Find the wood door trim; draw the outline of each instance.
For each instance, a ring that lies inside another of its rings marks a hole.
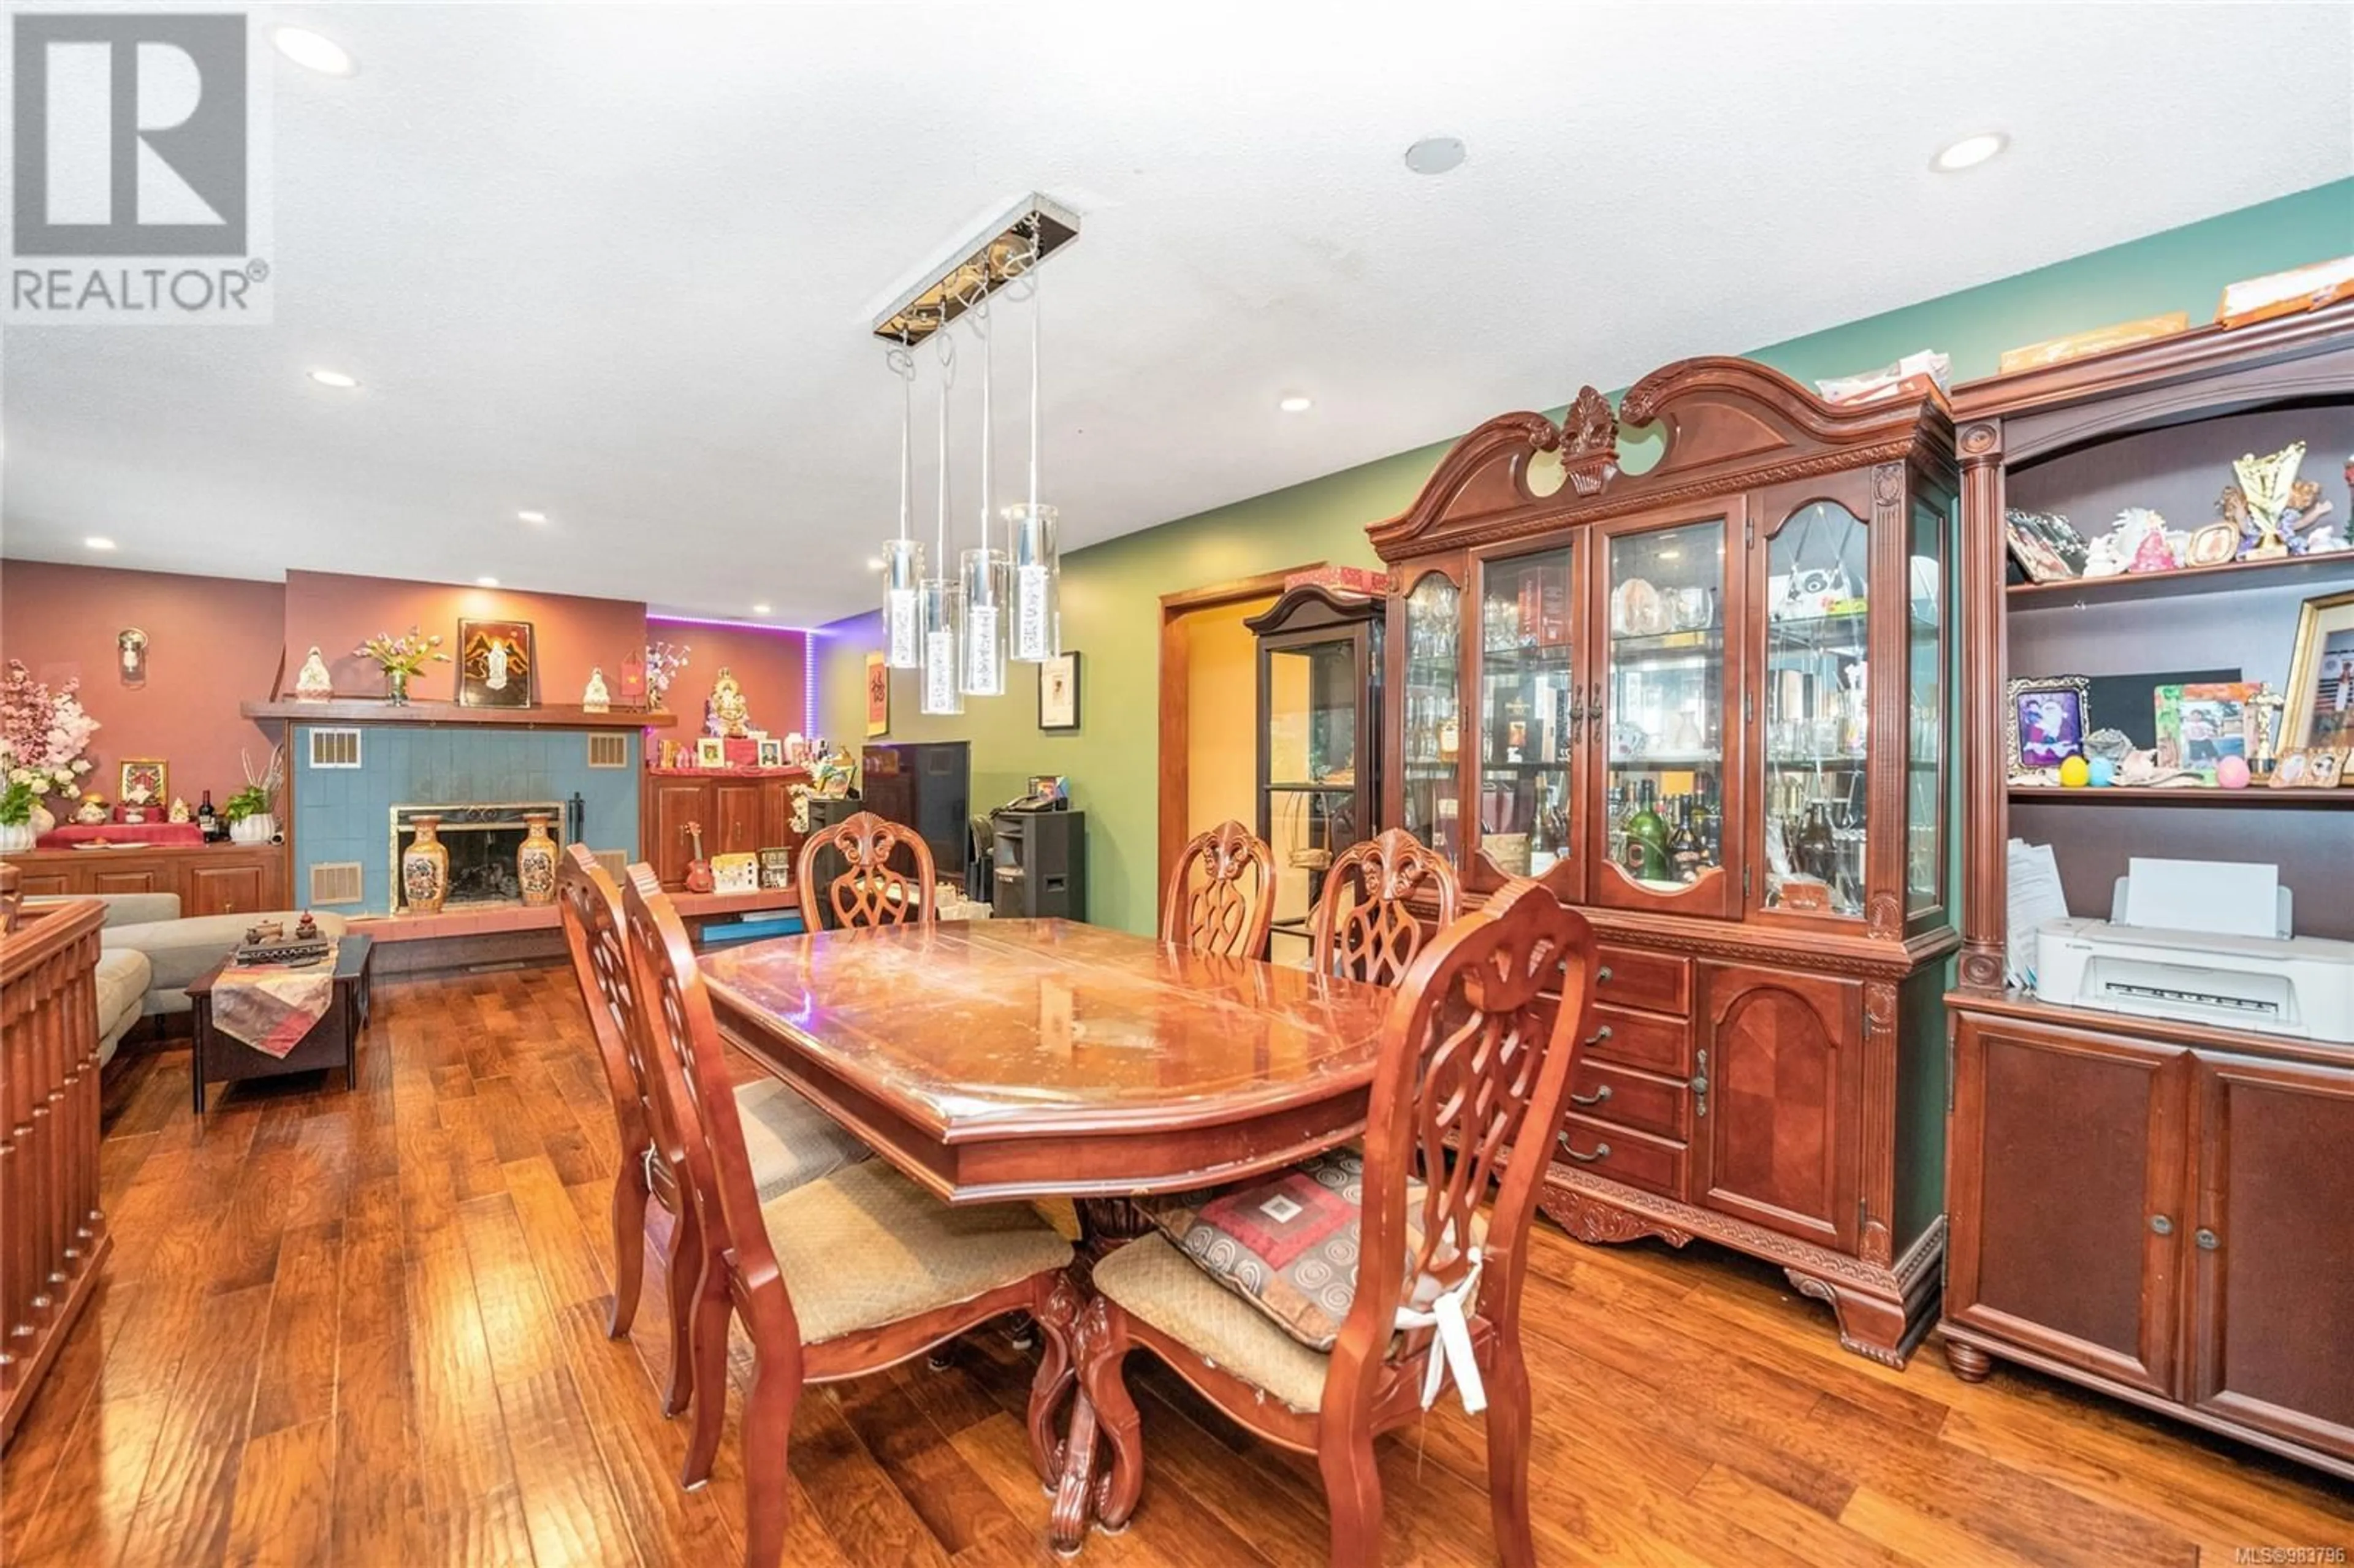
[[[1159,660],[1159,743],[1160,778],[1154,905],[1155,908],[1188,838],[1186,818],[1190,782],[1189,753],[1190,733],[1187,692],[1189,670],[1188,640],[1182,622],[1187,614],[1280,594],[1288,577],[1326,566],[1322,560],[1160,595],[1161,617]]]

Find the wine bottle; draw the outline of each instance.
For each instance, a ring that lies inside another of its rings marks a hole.
[[[1679,798],[1675,813],[1676,822],[1669,840],[1668,853],[1673,874],[1680,882],[1690,883],[1697,881],[1702,860],[1702,841],[1693,825],[1693,808],[1691,796]]]
[[[1838,852],[1837,842],[1823,802],[1819,800],[1810,804],[1806,820],[1794,846],[1794,857],[1800,870],[1807,875],[1828,885],[1835,880],[1838,869]]]
[[[196,816],[201,841],[208,843],[216,841],[219,830],[216,810],[211,800],[209,789],[203,792]]]
[[[1669,866],[1667,826],[1656,810],[1656,782],[1647,779],[1639,783],[1637,809],[1628,822],[1624,866],[1640,881],[1666,881]]]

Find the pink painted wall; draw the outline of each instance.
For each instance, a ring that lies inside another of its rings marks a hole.
[[[380,670],[354,652],[365,639],[380,632],[399,635],[414,625],[445,639],[443,649],[454,656],[460,619],[512,619],[531,622],[538,663],[536,701],[543,704],[578,704],[593,667],[602,667],[610,687],[618,687],[620,662],[634,649],[642,649],[646,630],[644,603],[297,570],[287,573],[282,625],[287,694],[312,644],[321,647],[339,696],[380,697],[387,688]],[[454,664],[431,663],[411,684],[411,696],[422,700],[453,700],[456,693]],[[707,685],[695,689],[697,705]]]
[[[283,642],[285,590],[280,584],[47,563],[8,561],[0,565],[0,658],[21,659],[35,676],[55,686],[79,675],[84,706],[101,725],[92,740],[94,789],[114,800],[121,758],[160,757],[169,765],[169,789],[195,803],[208,788],[218,805],[245,782],[239,754],[242,748],[260,769],[276,737],[239,715],[239,702],[267,696]],[[116,635],[129,626],[147,632],[149,668],[144,686],[128,688],[120,679]]]
[[[647,639],[689,649],[688,662],[669,693],[669,702],[683,722],[676,735],[688,737],[699,732],[705,702],[722,666],[730,669],[746,696],[752,726],[777,736],[807,730],[808,634],[802,630],[652,618],[646,623]]]

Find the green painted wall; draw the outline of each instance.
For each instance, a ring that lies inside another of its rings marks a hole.
[[[1149,932],[1156,920],[1158,596],[1317,559],[1376,566],[1363,529],[1408,505],[1453,439],[1074,552],[1064,562],[1064,645],[1082,652],[1082,730],[1053,735],[1037,730],[1034,680],[1018,665],[1014,695],[974,702],[958,719],[918,716],[912,672],[894,677],[891,739],[971,738],[977,807],[1013,797],[1030,773],[1069,774],[1075,805],[1089,812],[1090,916],[1100,923]],[[2354,251],[2354,179],[2323,186],[1750,353],[1802,381],[1871,368],[1925,346],[1950,354],[1956,381],[1993,373],[2002,350],[2099,325],[2179,309],[2207,321],[2225,282]],[[879,645],[878,616],[869,614],[826,626],[819,644],[821,732],[855,746],[864,726],[864,655]]]

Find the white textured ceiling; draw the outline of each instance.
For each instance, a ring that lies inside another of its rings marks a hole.
[[[1047,485],[1073,544],[1093,542],[1439,439],[1504,408],[1560,404],[1582,380],[1609,387],[1691,352],[1737,352],[2347,175],[2354,12],[2346,6],[1306,5],[1132,7],[1098,4],[755,8],[548,5],[266,8],[346,44],[360,74],[328,79],[276,58],[276,325],[266,329],[9,329],[5,341],[6,554],[271,577],[294,567],[643,598],[669,610],[811,623],[865,608],[875,590],[864,560],[894,520],[896,394],[866,329],[872,313],[971,226],[1034,187],[1082,214],[1083,238],[1046,268]],[[2013,136],[2008,154],[1960,177],[1927,172],[1938,146],[1988,126]],[[1468,140],[1471,161],[1437,180],[1407,173],[1402,149],[1432,132]],[[356,394],[308,384],[312,366],[357,375]],[[954,522],[974,532],[970,448]],[[1001,487],[1011,500],[1019,428],[1005,431]],[[1001,362],[1001,412],[1018,403],[1019,366]],[[1306,416],[1274,408],[1292,390],[1316,398]]]

